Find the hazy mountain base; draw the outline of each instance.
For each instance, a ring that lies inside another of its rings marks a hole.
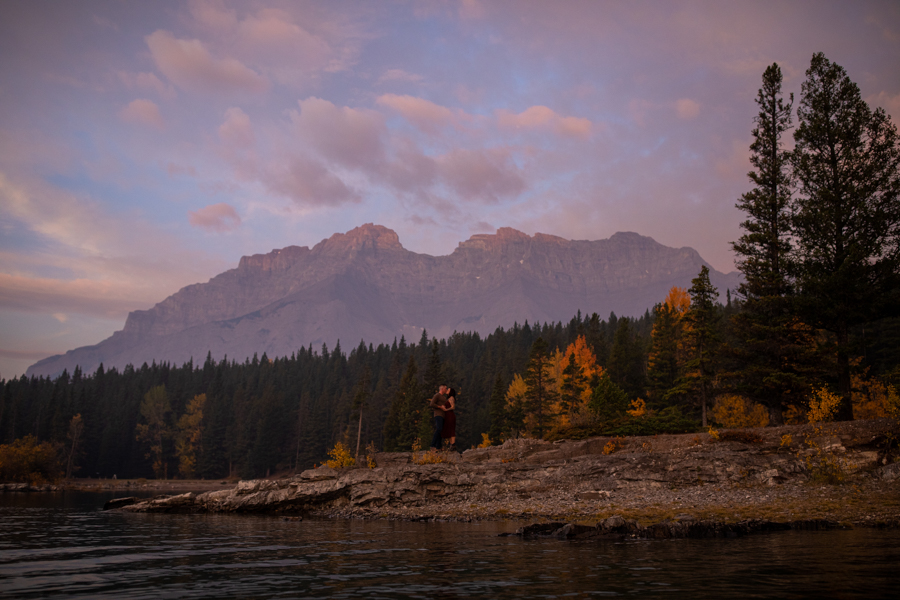
[[[114,505],[126,511],[191,513],[240,512],[418,520],[528,520],[608,524],[609,534],[640,533],[647,523],[668,523],[666,531],[736,532],[795,526],[900,526],[900,462],[895,462],[897,424],[889,419],[828,424],[818,428],[811,425],[735,430],[736,436],[721,431],[719,442],[708,434],[661,435],[652,437],[606,438],[551,443],[527,439],[510,440],[500,446],[447,455],[447,464],[416,464],[411,453],[376,454],[377,467],[336,470],[324,467],[277,480],[242,481],[232,489],[155,498],[148,501],[124,500]],[[839,467],[842,483],[824,483],[823,457]]]

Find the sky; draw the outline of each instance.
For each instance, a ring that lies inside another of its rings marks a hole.
[[[741,235],[742,214],[734,205],[746,190],[756,95],[764,68],[776,61],[784,73],[784,92],[799,97],[811,56],[817,51],[846,69],[868,103],[900,121],[900,2],[758,1],[753,2],[468,0],[271,2],[211,0],[171,2],[0,0],[0,378],[17,377],[40,358],[99,342],[123,327],[128,311],[150,308],[184,286],[202,282],[237,265],[240,257],[292,245],[309,246],[370,221],[393,229],[409,251],[446,256],[471,235],[508,227],[572,239],[602,240],[619,231],[634,231],[671,247],[693,246],[716,270],[735,270],[731,243]]]

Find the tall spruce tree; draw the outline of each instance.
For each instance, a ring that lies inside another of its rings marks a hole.
[[[504,383],[502,375],[498,373],[495,378],[490,399],[490,422],[489,437],[493,443],[497,444],[501,443],[506,424],[506,386]]]
[[[852,327],[871,321],[900,306],[898,279],[900,260],[900,147],[896,127],[882,108],[871,110],[843,68],[818,53],[813,56],[802,87],[792,164],[799,186],[793,222],[797,243],[796,258],[803,312],[811,322],[835,334],[839,391],[842,401],[837,418],[844,420],[852,419],[850,367],[850,332]]]
[[[768,408],[772,422],[781,423],[783,410],[806,394],[810,375],[816,362],[814,331],[796,317],[793,302],[793,288],[790,278],[791,235],[790,206],[792,196],[790,154],[783,146],[783,135],[792,128],[793,94],[786,102],[782,94],[782,74],[778,64],[772,64],[764,72],[756,101],[760,112],[755,116],[750,161],[754,168],[748,175],[754,186],[735,206],[745,212],[748,218],[740,224],[744,233],[732,246],[738,257],[737,266],[745,277],[738,289],[742,310],[732,317],[733,343],[730,348],[735,368],[726,377],[733,388]]]
[[[539,440],[551,423],[553,417],[552,406],[557,399],[557,395],[550,381],[550,366],[549,347],[542,337],[538,337],[532,345],[528,361],[523,379],[527,387],[524,405],[532,425],[532,430]]]
[[[718,338],[716,326],[719,317],[717,307],[717,289],[710,283],[708,266],[703,265],[697,277],[692,280],[692,287],[688,290],[691,297],[691,306],[684,318],[686,322],[685,336],[691,355],[685,366],[685,372],[675,389],[678,393],[692,394],[700,401],[702,425],[707,427],[707,408],[710,400]]]

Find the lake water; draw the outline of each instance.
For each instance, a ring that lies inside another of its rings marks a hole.
[[[388,521],[308,520],[290,523],[274,517],[227,515],[154,515],[100,511],[109,494],[68,493],[62,494],[0,494],[0,598],[458,598],[541,598],[627,596],[687,598],[900,598],[900,533],[896,531],[860,530],[817,532],[777,532],[732,539],[604,542],[499,537],[498,533],[514,531],[521,523],[415,523]]]

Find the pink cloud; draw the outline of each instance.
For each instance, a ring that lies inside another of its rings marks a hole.
[[[189,211],[189,223],[193,226],[220,233],[231,232],[241,225],[241,219],[233,207],[226,203],[219,203],[207,206],[197,211]]]
[[[119,117],[126,122],[141,124],[159,128],[163,128],[165,124],[161,114],[157,105],[150,100],[144,99],[136,99],[130,103],[119,112]]]
[[[156,66],[171,81],[183,89],[211,93],[229,93],[240,92],[261,93],[268,90],[269,84],[267,79],[233,58],[220,59],[214,58],[199,40],[179,40],[167,31],[158,30],[145,38]]]
[[[384,153],[383,138],[386,132],[383,116],[375,111],[345,107],[339,107],[328,101],[314,97],[299,101],[300,112],[292,111],[291,116],[295,129],[301,137],[308,141],[316,150],[329,159],[343,165],[357,168],[371,166],[382,162]]]
[[[109,318],[114,317],[123,317],[136,308],[149,305],[132,286],[126,283],[89,279],[61,280],[0,273],[0,307],[21,312],[58,314],[73,313]]]
[[[199,23],[211,29],[221,32],[226,32],[234,28],[238,22],[235,10],[227,10],[222,7],[220,3],[201,0],[192,0],[189,5],[189,9],[192,16]]]
[[[696,118],[699,114],[700,110],[700,106],[696,101],[685,98],[683,99],[679,99],[676,103],[676,111],[679,118],[686,120],[690,120]]]
[[[149,73],[143,72],[134,74],[132,73],[122,72],[119,75],[121,81],[130,89],[138,89],[153,92],[162,98],[169,100],[174,99],[177,95],[173,87],[164,83],[153,73]]]
[[[496,202],[502,197],[514,196],[525,190],[526,186],[522,176],[510,159],[508,152],[501,150],[474,150],[458,149],[442,156],[437,159],[442,178],[451,188],[466,200]]]
[[[236,107],[230,107],[225,114],[225,120],[218,130],[219,139],[228,144],[240,148],[252,147],[256,141],[249,117],[244,111]]]
[[[293,22],[288,14],[283,11],[275,9],[263,9],[254,16],[249,17],[242,21],[238,27],[242,45],[252,55],[269,63],[290,65],[308,68],[321,68],[327,64],[332,50],[327,42]]]
[[[900,121],[900,93],[892,95],[882,90],[876,95],[868,97],[866,100],[872,109],[879,107],[883,108],[887,114],[891,116],[894,122]]]
[[[342,180],[319,163],[303,157],[295,157],[285,169],[278,170],[272,169],[264,177],[264,183],[273,191],[293,199],[298,204],[302,206],[337,206],[347,203],[358,203],[362,200],[360,194],[346,185]]]
[[[533,106],[518,114],[502,109],[496,111],[498,125],[502,128],[511,129],[541,129],[548,130],[560,135],[585,138],[590,136],[592,129],[592,123],[589,119],[576,117],[564,117],[544,105]]]
[[[404,118],[412,123],[421,130],[430,133],[437,133],[438,129],[445,126],[454,120],[454,113],[450,109],[421,98],[405,95],[386,94],[377,98],[377,103],[387,107],[401,114]]]
[[[378,83],[383,83],[395,81],[418,83],[423,80],[422,76],[399,69],[390,69],[379,77]]]

